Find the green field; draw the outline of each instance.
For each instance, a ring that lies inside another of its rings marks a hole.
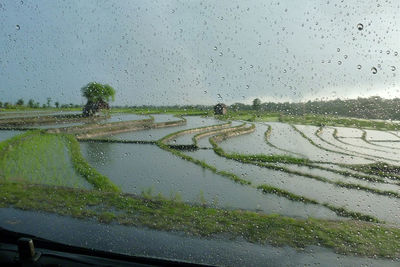
[[[0,143],[0,207],[11,207],[29,210],[35,210],[82,218],[96,219],[102,223],[115,223],[124,225],[141,226],[163,231],[180,231],[192,235],[207,237],[223,234],[233,239],[242,238],[250,242],[262,244],[267,243],[280,246],[286,245],[297,248],[302,248],[312,245],[318,245],[334,249],[338,253],[376,257],[396,258],[400,256],[400,229],[380,223],[373,217],[323,203],[265,184],[256,186],[232,173],[221,171],[203,161],[195,159],[177,150],[173,149],[163,142],[169,135],[155,143],[160,147],[183,159],[194,163],[245,186],[252,186],[267,194],[275,194],[299,202],[325,206],[338,214],[352,219],[341,221],[333,221],[291,218],[274,214],[266,214],[254,212],[210,207],[205,204],[194,204],[182,203],[178,197],[168,199],[160,195],[156,196],[150,194],[137,195],[125,194],[106,177],[88,164],[81,154],[79,143],[73,135],[63,134],[51,134],[44,131],[29,131]],[[215,152],[221,156],[249,164],[255,164],[262,167],[278,168],[282,171],[293,172],[269,163],[282,162],[304,165],[312,164],[308,160],[279,156],[228,154],[218,147],[216,141],[211,140]],[[387,195],[385,191],[380,191],[355,185],[360,190],[365,190],[372,193]],[[245,132],[248,128],[241,129],[237,126],[231,128],[231,133]],[[333,183],[321,177],[308,175],[308,178]],[[278,118],[271,116],[260,116],[255,120]],[[223,132],[219,137],[228,137],[230,132]],[[354,186],[349,184],[336,184],[342,187]],[[170,135],[180,134],[176,132]]]
[[[74,170],[67,144],[65,139],[59,136],[46,134],[36,131],[32,131],[13,138],[1,143],[0,156],[0,178],[10,181],[22,181],[32,183],[36,183],[52,185],[88,188],[92,186]]]

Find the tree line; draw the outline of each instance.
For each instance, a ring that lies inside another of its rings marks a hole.
[[[345,100],[339,99],[326,101],[318,100],[303,102],[282,102],[284,103],[268,102],[263,103],[258,99],[254,99],[252,105],[248,105],[240,103],[231,104],[230,109],[238,111],[243,110],[256,110],[262,112],[274,112],[289,115],[303,115],[307,114],[330,115],[370,119],[395,120],[400,120],[400,98],[389,99],[385,99],[378,96],[373,96],[368,98],[346,99]]]
[[[41,104],[33,99],[29,99],[26,103],[23,98],[18,99],[15,103],[9,102],[4,102],[0,101],[0,108],[10,109],[15,108],[25,107],[32,108],[49,108],[53,107],[58,108],[77,108],[82,107],[81,105],[73,104],[74,103],[65,104],[61,104],[57,101],[56,100],[53,104],[52,98],[48,97],[46,103]]]

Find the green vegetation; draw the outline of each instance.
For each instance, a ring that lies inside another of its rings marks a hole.
[[[82,96],[87,98],[87,102],[84,108],[83,113],[84,116],[92,116],[99,111],[104,109],[108,110],[109,106],[108,101],[114,101],[115,93],[115,89],[107,84],[103,84],[92,82],[81,88]]]
[[[97,191],[80,190],[69,188],[3,182],[0,187],[0,206],[43,211],[72,216],[78,218],[92,218],[104,223],[115,223],[134,226],[142,226],[158,230],[181,231],[191,235],[208,237],[222,234],[227,235],[231,238],[243,238],[250,242],[262,244],[266,243],[278,246],[287,245],[296,248],[302,248],[312,245],[322,246],[334,249],[337,253],[363,256],[393,258],[400,257],[400,229],[379,224],[356,221],[328,221],[312,219],[295,219],[272,214],[268,215],[247,211],[218,209],[200,205],[193,205],[167,200],[148,200],[124,194]],[[110,214],[110,210],[116,211]]]
[[[20,135],[16,136],[0,143],[0,175],[7,180],[16,180],[24,182],[43,183],[53,185],[58,185],[80,187],[90,187],[91,184],[97,189],[105,191],[111,191],[118,192],[119,190],[109,179],[99,173],[87,163],[81,154],[79,144],[72,135],[58,134],[49,134],[42,131],[30,131]]]
[[[73,165],[76,171],[82,176],[98,190],[115,192],[119,192],[120,190],[116,185],[111,182],[108,178],[102,175],[94,168],[89,165],[82,155],[79,144],[75,138],[71,135],[62,135],[67,141],[71,155]]]
[[[265,193],[270,193],[278,195],[286,198],[291,200],[305,203],[314,204],[319,204],[317,201],[303,197],[303,196],[296,195],[285,190],[270,186],[270,185],[263,184],[256,187],[259,189],[263,191]]]
[[[90,185],[75,172],[70,159],[69,152],[66,147],[67,143],[66,140],[58,136],[46,134],[39,131],[31,131],[0,143],[0,178],[13,181],[17,181],[55,185],[78,187],[90,187]]]

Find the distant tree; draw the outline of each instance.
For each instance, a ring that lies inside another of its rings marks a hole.
[[[23,106],[24,105],[24,101],[21,97],[21,99],[19,99],[16,103],[17,106]]]
[[[42,108],[45,108],[49,106],[45,104],[42,104]]]
[[[261,106],[261,100],[258,98],[257,98],[253,100],[253,109],[255,110],[259,110]]]
[[[29,99],[28,103],[28,107],[33,108],[35,107],[35,103],[33,99]]]
[[[0,100],[0,108],[3,107],[3,104]]]
[[[58,108],[59,108],[60,105],[58,101],[56,102],[55,103],[55,107]]]
[[[51,101],[52,101],[51,97],[48,97],[47,100],[47,107],[51,107]]]
[[[98,112],[99,110],[104,109],[109,109],[108,101],[112,100],[113,102],[115,96],[115,92],[114,88],[107,84],[103,84],[92,82],[81,88],[82,96],[87,97],[87,102],[83,109],[83,116],[91,116]]]
[[[4,104],[4,108],[10,108],[10,106],[11,106],[9,102],[5,102]]]

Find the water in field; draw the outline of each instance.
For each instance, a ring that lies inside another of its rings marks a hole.
[[[392,141],[400,141],[400,137],[395,134],[391,132],[382,131],[376,130],[365,130],[366,132],[366,139],[369,141],[377,141],[381,140]]]
[[[360,156],[362,155],[357,155],[346,150],[323,141],[323,140],[316,135],[316,133],[319,127],[307,125],[295,125],[295,128],[299,130],[303,134],[314,143],[313,146],[318,148],[318,152],[314,154],[312,153],[313,149],[304,149],[305,153],[311,153],[307,155],[309,155],[310,159],[321,160],[327,162],[337,163],[344,164],[368,164],[376,162],[372,159],[367,158]],[[291,149],[296,150],[297,148],[296,143],[294,143]],[[318,157],[313,157],[318,154]],[[282,139],[281,142],[285,142]],[[285,145],[285,143],[282,144]]]
[[[278,147],[268,144],[266,138],[265,134],[269,127],[267,125],[260,123],[255,123],[256,127],[254,132],[240,136],[227,139],[223,141],[220,145],[225,151],[230,152],[235,152],[243,154],[263,154],[270,155],[274,154],[295,156],[296,157],[300,157],[300,155],[283,150]]]
[[[363,131],[360,129],[355,128],[339,127],[334,127],[337,131],[337,135],[338,137],[351,138],[361,138],[363,134]]]
[[[338,207],[345,207],[350,210],[359,212],[377,217],[382,220],[386,220],[391,222],[400,224],[400,199],[393,198],[379,195],[355,189],[349,189],[340,187],[324,182],[319,181],[311,178],[256,166],[257,165],[245,164],[219,157],[211,150],[199,150],[195,152],[187,152],[187,154],[197,159],[203,160],[221,170],[232,172],[236,174],[244,179],[252,181],[254,185],[266,184],[286,190],[292,193],[316,200],[321,203],[326,202]]]
[[[160,128],[123,133],[110,136],[110,139],[123,140],[143,140],[147,141],[152,140],[158,140],[169,134],[182,130],[206,126],[210,125],[214,125],[224,123],[224,122],[211,118],[195,116],[188,116],[185,117],[187,121],[185,125],[169,127],[164,128]],[[176,118],[176,121],[182,120],[180,118]],[[155,118],[158,115],[154,115]]]
[[[219,130],[237,126],[243,124],[240,122],[235,121],[230,124],[225,125],[221,128],[210,130],[203,130],[197,131],[193,133],[189,133],[187,134],[181,135],[175,138],[168,143],[172,144],[185,145],[189,145],[194,144],[193,140],[194,136],[198,134],[203,132]],[[204,147],[208,147],[208,145],[207,144],[203,146],[201,145],[204,143],[198,143],[198,146],[203,148]],[[209,137],[205,137],[203,138],[207,141]]]
[[[153,115],[150,115],[154,117],[154,121],[155,123],[164,122],[175,121],[180,119],[180,118],[175,116],[172,114],[151,114]]]
[[[392,153],[394,152],[379,151],[373,148],[372,149],[368,146],[355,146],[351,144],[342,142],[334,138],[333,133],[333,128],[328,127],[324,127],[322,131],[321,131],[319,135],[322,140],[339,148],[348,153],[362,157],[367,158],[375,158],[389,163],[396,164],[400,159],[400,154]]]
[[[22,131],[12,130],[0,130],[0,142],[10,138],[19,134],[23,133]]]
[[[99,123],[107,123],[118,122],[127,121],[138,120],[149,119],[150,117],[146,115],[142,115],[125,113],[120,114],[116,113],[117,114],[111,114],[111,117],[103,120],[100,120]]]
[[[107,176],[125,192],[140,194],[143,191],[150,190],[155,196],[159,193],[167,197],[178,193],[184,201],[195,202],[205,201],[220,207],[241,209],[258,210],[268,213],[275,213],[297,217],[312,217],[338,219],[336,215],[330,210],[314,205],[306,205],[302,203],[292,201],[273,195],[266,195],[254,188],[237,184],[226,178],[192,163],[181,159],[153,145],[95,143],[82,143],[81,146],[83,154],[90,164],[103,174]]]

